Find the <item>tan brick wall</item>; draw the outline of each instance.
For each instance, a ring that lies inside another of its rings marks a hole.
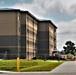
[[[29,57],[29,59],[33,58],[35,55],[36,48],[35,45],[37,38],[37,21],[29,15],[27,13],[26,15],[26,29],[27,31],[26,36],[27,36],[26,40],[28,41],[26,47],[27,45],[27,53],[29,53],[29,56],[27,54],[27,60],[28,58]],[[28,44],[28,42],[29,42],[29,43]],[[33,56],[33,54],[34,54],[34,55]]]
[[[0,35],[16,35],[16,13],[14,12],[0,12]]]

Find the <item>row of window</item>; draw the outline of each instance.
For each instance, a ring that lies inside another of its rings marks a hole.
[[[33,45],[37,45],[37,41],[35,42],[27,40],[27,44]]]
[[[53,49],[54,51],[54,45],[50,45],[50,49],[52,50]]]
[[[37,27],[33,26],[35,27],[32,27],[28,25],[27,24],[27,29],[31,30],[32,31],[37,31]]]
[[[32,40],[33,41],[37,40],[37,37],[34,36],[34,37],[30,35],[28,37],[27,35],[27,40]]]
[[[27,35],[29,33],[33,35],[36,35],[37,33],[37,31],[32,31],[28,29],[27,30]]]
[[[49,39],[49,41],[54,42],[55,42],[57,41],[53,39]]]
[[[50,43],[49,44],[50,48],[56,48],[56,44]]]
[[[35,52],[27,52],[27,55],[30,56],[35,56]]]
[[[27,19],[26,20],[27,22],[31,21],[33,23],[37,24],[37,21],[36,21],[29,16],[25,18]]]
[[[32,38],[37,39],[36,36],[37,38],[37,33],[31,31],[27,29],[27,36]]]

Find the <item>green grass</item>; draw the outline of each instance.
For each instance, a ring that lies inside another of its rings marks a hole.
[[[21,72],[32,71],[50,71],[56,67],[63,63],[64,62],[54,62],[50,61],[36,60],[20,60],[20,70]],[[17,61],[15,60],[0,60],[0,70],[14,71],[16,71],[17,66],[15,65],[17,65]]]
[[[16,71],[16,67],[17,63],[16,65],[16,60],[0,60],[0,70],[4,70],[11,71]]]

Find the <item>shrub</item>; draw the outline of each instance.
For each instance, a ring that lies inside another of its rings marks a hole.
[[[60,60],[67,60],[64,58],[60,58]]]
[[[31,59],[36,60],[37,60],[37,57],[34,57]]]
[[[68,59],[73,59],[75,57],[73,56],[75,55],[69,54],[67,55]]]
[[[49,56],[49,58],[47,59],[54,60],[58,60],[58,56]]]

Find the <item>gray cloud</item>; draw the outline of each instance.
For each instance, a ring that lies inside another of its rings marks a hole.
[[[23,0],[21,0],[22,2],[17,3],[12,7],[17,8],[21,8],[23,10],[28,10],[32,12],[34,14],[35,14],[39,17],[43,17],[46,13],[47,15],[47,12],[51,13],[50,12],[55,10],[56,11],[60,12],[61,13],[66,13],[72,15],[76,15],[76,0],[71,1],[73,0],[32,0],[32,2],[30,3],[25,3],[25,1]],[[39,15],[37,15],[37,14],[38,14]]]
[[[74,42],[76,45],[76,19],[74,19],[74,20],[66,22],[60,22],[56,25],[58,25],[57,36],[57,45],[59,50],[62,50],[63,46],[65,43],[65,42],[69,40]]]
[[[2,0],[0,0],[0,4],[3,5],[5,2]]]

